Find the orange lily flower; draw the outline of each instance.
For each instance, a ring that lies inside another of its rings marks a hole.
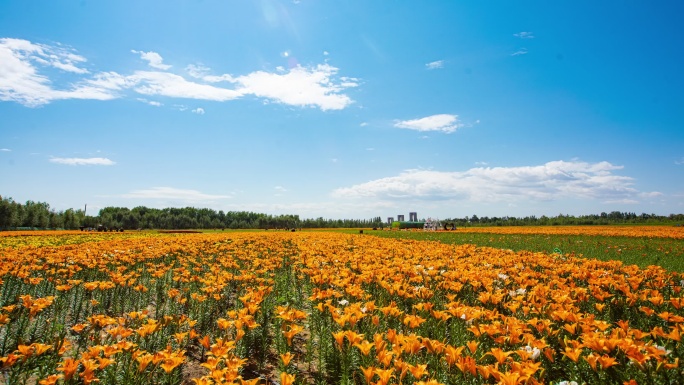
[[[364,376],[367,385],[370,385],[372,380],[375,375],[375,372],[376,368],[372,366],[371,366],[367,368],[362,367],[360,368]]]
[[[39,384],[42,385],[56,385],[59,380],[61,379],[61,375],[49,375],[48,377],[39,381]]]
[[[281,372],[280,377],[280,384],[283,385],[291,385],[294,383],[295,379],[295,375],[286,373],[285,372]]]
[[[499,364],[501,364],[505,363],[510,355],[514,353],[513,351],[509,351],[509,352],[504,351],[500,348],[492,348],[489,352],[484,355],[492,355]]]
[[[174,369],[184,362],[184,357],[175,356],[171,356],[171,357],[164,359],[161,365],[160,365],[162,368],[166,373],[170,373]]]
[[[358,343],[358,342],[353,345],[353,346],[357,347],[364,356],[368,356],[370,354],[371,350],[374,346],[374,344],[366,340],[361,341],[363,342]]]
[[[280,357],[284,366],[288,366],[290,362],[294,356],[292,353],[288,352],[284,354],[279,355],[281,356]]]
[[[57,371],[63,372],[64,377],[66,381],[70,380],[76,372],[79,366],[79,360],[75,360],[72,358],[67,358],[61,362],[61,366],[57,367]]]
[[[568,347],[566,347],[565,352],[561,353],[570,359],[574,362],[577,362],[582,352],[583,351],[579,348],[575,348],[575,349]]]

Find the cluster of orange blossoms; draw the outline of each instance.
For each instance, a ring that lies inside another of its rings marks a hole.
[[[283,385],[312,382],[374,384],[441,384],[466,382],[475,384],[606,383],[668,383],[684,375],[679,362],[684,352],[681,341],[684,330],[684,281],[682,275],[654,267],[643,269],[614,262],[434,242],[398,240],[336,233],[237,232],[224,234],[132,235],[111,236],[67,234],[47,242],[36,236],[0,247],[0,382],[11,383],[36,379],[41,384],[138,383],[253,384],[277,381]]]

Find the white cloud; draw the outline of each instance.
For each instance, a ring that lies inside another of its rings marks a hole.
[[[340,81],[341,81],[339,85],[341,88],[350,88],[358,86],[358,84],[359,80],[355,78],[344,77],[340,77]]]
[[[6,148],[0,148],[0,152],[10,152],[13,150]]]
[[[39,73],[39,69],[50,70],[56,69],[74,74],[86,74],[87,70],[76,66],[77,63],[85,62],[85,58],[75,54],[61,47],[55,47],[32,43],[26,40],[19,39],[1,38],[0,43],[0,100],[17,102],[26,106],[34,107],[48,103],[54,100],[67,99],[88,99],[107,100],[115,97],[111,91],[86,84],[78,83],[71,84],[69,89],[56,89],[52,87],[50,79],[46,76]]]
[[[369,124],[366,122],[362,122],[361,124],[360,122],[360,127],[365,127]]]
[[[259,71],[237,77],[229,75],[212,76],[206,75],[201,79],[210,83],[225,81],[235,84],[235,89],[219,87],[209,84],[204,84],[187,80],[181,76],[166,72],[152,71],[139,71],[122,79],[109,75],[99,83],[103,87],[108,83],[112,83],[111,87],[117,86],[133,88],[136,92],[150,96],[154,95],[170,97],[218,101],[227,101],[250,95],[261,97],[280,103],[297,106],[313,106],[325,110],[343,109],[353,102],[348,96],[340,93],[344,89],[358,86],[357,79],[351,78],[341,78],[342,83],[336,84],[330,79],[339,69],[325,64],[310,68],[296,67],[284,74]]]
[[[615,200],[605,200],[604,203],[609,204],[632,205],[640,203],[639,201],[632,199],[617,199]]]
[[[137,98],[137,100],[150,105],[157,107],[159,107],[163,105],[162,103],[155,101],[151,101],[144,98]]]
[[[435,61],[425,64],[426,68],[430,70],[435,69],[443,68],[444,64],[444,60],[437,60],[439,61]]]
[[[61,46],[50,46],[43,44],[32,43],[26,40],[9,38],[2,38],[0,41],[0,46],[10,51],[15,55],[27,60],[37,62],[42,65],[49,66],[68,72],[80,74],[88,73],[87,69],[77,67],[77,64],[87,61],[84,57],[73,53],[72,51]]]
[[[438,114],[418,119],[401,121],[395,121],[394,127],[414,130],[422,132],[433,131],[439,131],[447,133],[455,132],[457,129],[463,127],[463,124],[458,121],[458,116],[449,114]]]
[[[675,161],[674,163],[677,165],[684,165],[684,157],[680,158],[680,159]]]
[[[274,189],[277,192],[273,195],[276,196],[282,196],[285,192],[289,191],[287,189],[282,186],[275,186]]]
[[[347,78],[344,84],[335,84],[331,78],[338,72],[338,69],[327,64],[320,64],[315,67],[309,68],[298,66],[291,69],[286,74],[278,74],[259,71],[243,76],[238,77],[234,80],[239,84],[238,90],[243,94],[249,94],[273,100],[280,103],[297,106],[315,106],[323,110],[336,110],[343,109],[352,103],[351,99],[346,95],[340,93],[343,89],[357,86],[355,79]]]
[[[124,198],[139,199],[175,200],[185,202],[196,202],[211,201],[231,198],[231,196],[225,195],[214,195],[202,193],[196,190],[184,189],[179,189],[171,187],[154,187],[149,189],[135,190],[121,196]]]
[[[111,160],[107,158],[95,157],[93,158],[53,158],[49,159],[50,162],[60,164],[76,166],[87,165],[99,165],[108,166],[116,164]]]
[[[200,64],[194,65],[196,64],[189,64],[185,69],[191,77],[197,78],[201,78],[205,76],[210,72],[210,68],[207,67]]]
[[[515,56],[524,55],[528,53],[528,50],[526,48],[522,48],[517,51],[511,54],[511,56]]]
[[[173,66],[164,64],[163,63],[163,58],[157,53],[152,51],[148,52],[141,51],[131,50],[132,53],[140,54],[141,59],[146,60],[150,67],[163,70],[167,70]]]
[[[654,198],[661,197],[665,194],[663,194],[659,192],[642,192],[637,195],[641,198]]]
[[[330,55],[329,54],[329,52],[327,51],[323,51],[323,55],[326,56]]]
[[[217,87],[212,86],[189,81],[178,75],[165,72],[143,71],[138,71],[126,78],[135,84],[134,90],[139,93],[146,95],[155,95],[171,97],[218,101],[224,101],[236,99],[241,96],[241,93],[234,90]]]
[[[228,74],[224,74],[224,75],[217,76],[213,75],[207,75],[201,78],[205,81],[210,83],[227,82],[235,83],[235,79],[232,76]],[[283,66],[277,68],[280,69],[284,70]]]
[[[523,31],[523,32],[516,33],[513,35],[522,39],[530,39],[534,38],[534,36],[532,32],[527,31]]]
[[[96,88],[108,90],[121,90],[132,87],[136,84],[136,81],[115,72],[101,72],[94,75],[91,79],[85,80],[85,83],[90,86]]]
[[[205,114],[205,110],[203,108],[199,107],[190,111],[196,114],[201,115]]]
[[[332,196],[341,198],[413,199],[426,200],[445,200],[479,202],[553,201],[563,199],[594,199],[605,201],[637,200],[638,198],[660,196],[658,192],[641,193],[632,187],[633,178],[614,174],[613,171],[623,169],[607,162],[591,163],[576,161],[553,161],[542,165],[517,167],[479,167],[460,172],[459,171],[407,170],[396,176],[383,178],[352,186],[334,190]]]
[[[31,107],[39,106],[61,99],[86,99],[107,100],[126,96],[132,91],[142,95],[217,101],[227,101],[251,95],[278,103],[302,107],[315,107],[325,111],[344,109],[353,102],[343,91],[359,85],[359,80],[351,77],[336,77],[339,69],[326,63],[310,67],[296,66],[288,70],[282,68],[274,72],[256,71],[240,76],[234,76],[229,74],[211,75],[209,68],[199,64],[188,65],[185,70],[193,80],[188,80],[180,75],[165,71],[170,68],[156,52],[132,51],[148,62],[150,66],[163,71],[136,71],[128,75],[112,71],[96,73],[87,77],[83,77],[88,71],[76,65],[87,60],[63,48],[37,44],[18,39],[0,39],[0,101],[13,101]],[[66,86],[54,86],[49,69],[69,72],[82,76]],[[229,85],[221,87],[215,85],[222,82]]]

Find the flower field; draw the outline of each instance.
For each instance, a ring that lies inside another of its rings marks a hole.
[[[663,238],[684,239],[684,227],[662,226],[504,226],[500,227],[462,227],[457,230],[460,232],[475,233],[516,234],[534,234],[557,235],[608,236],[634,237]]]
[[[618,260],[628,265],[635,265],[645,268],[651,265],[657,265],[671,271],[684,272],[684,243],[682,239],[684,228],[671,226],[524,226],[512,226],[510,227],[483,227],[461,228],[455,231],[439,231],[435,232],[415,231],[380,231],[373,233],[378,236],[394,238],[420,240],[431,240],[451,244],[468,244],[520,251],[535,251],[545,253],[557,253],[573,256],[579,256],[607,261]]]
[[[684,276],[655,266],[643,269],[617,261],[600,261],[564,255],[329,232],[234,232],[222,234],[54,234],[0,237],[0,383],[15,384],[289,384],[557,384],[574,382],[592,384],[680,384],[684,375],[679,361],[684,355],[681,337],[684,332]]]

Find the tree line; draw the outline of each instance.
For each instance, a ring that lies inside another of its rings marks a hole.
[[[667,216],[643,213],[638,215],[633,212],[627,212],[613,211],[609,213],[603,212],[599,214],[595,214],[575,216],[560,214],[556,216],[528,216],[519,218],[506,216],[502,217],[490,217],[486,216],[480,217],[474,215],[470,217],[458,218],[452,218],[441,221],[444,223],[452,223],[457,226],[533,226],[537,225],[542,226],[576,225],[605,225],[628,224],[651,224],[674,225],[684,225],[684,214],[671,214]]]
[[[190,207],[157,209],[140,206],[131,209],[124,207],[106,207],[100,210],[96,216],[87,216],[85,210],[71,209],[60,211],[52,209],[48,203],[28,201],[23,204],[15,201],[11,198],[0,198],[0,230],[21,229],[123,229],[127,230],[144,229],[283,229],[306,228],[382,228],[389,225],[379,217],[367,219],[333,219],[315,218],[301,219],[298,214],[274,215],[244,211],[227,211]],[[544,216],[510,217],[479,217],[475,215],[469,217],[444,219],[443,224],[452,224],[457,227],[472,226],[570,225],[646,224],[684,224],[684,214],[673,214],[665,216],[614,211],[595,215],[574,216],[561,214],[551,217]]]
[[[124,207],[106,207],[100,210],[97,216],[87,216],[84,210],[69,209],[62,211],[53,210],[48,203],[29,201],[23,204],[15,201],[11,198],[0,198],[0,230],[19,229],[123,229],[127,230],[144,229],[257,229],[332,228],[375,227],[383,226],[380,217],[369,219],[326,219],[322,218],[302,219],[296,214],[274,215],[244,211],[227,211],[190,207],[157,209],[140,206],[131,209]]]

